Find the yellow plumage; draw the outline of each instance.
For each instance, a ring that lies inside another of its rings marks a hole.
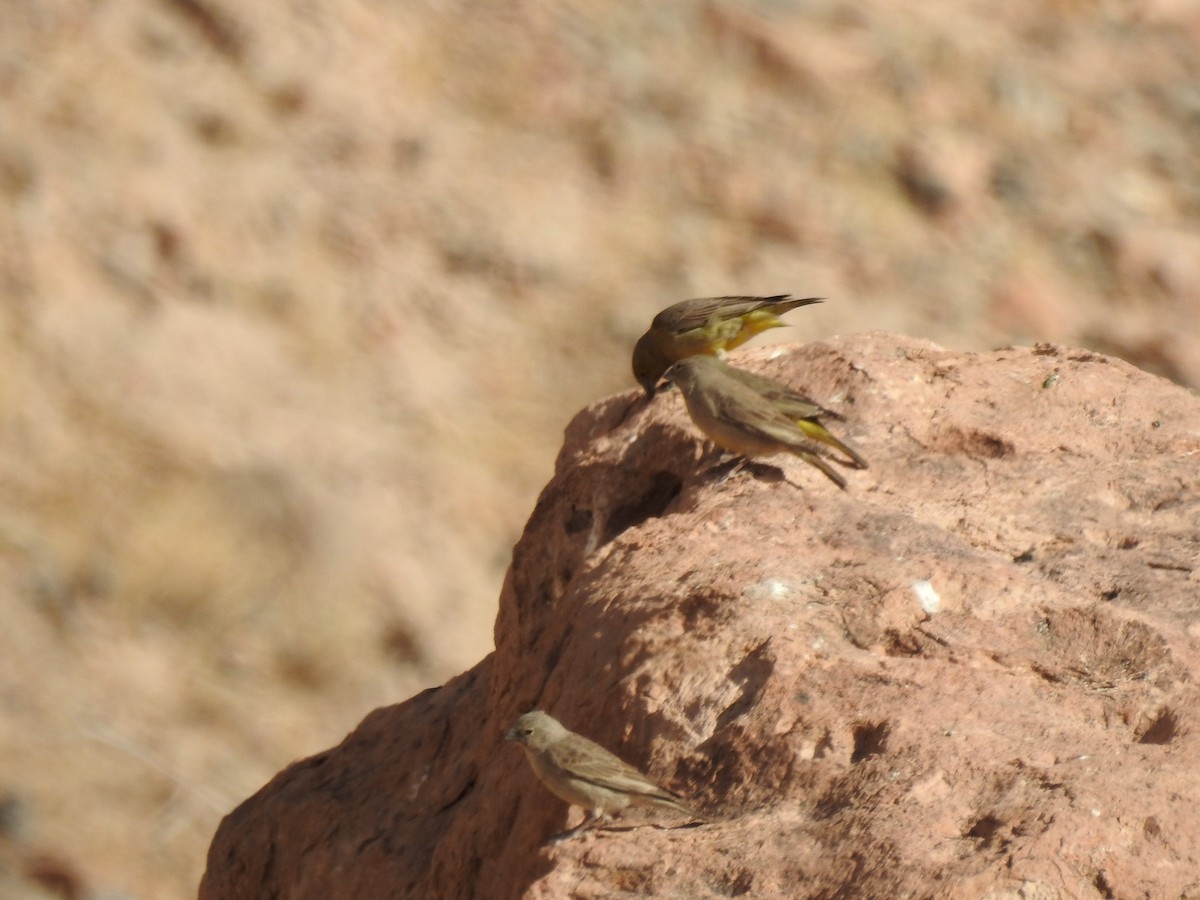
[[[632,363],[634,375],[649,396],[653,396],[658,382],[672,363],[694,355],[721,355],[739,346],[761,332],[786,325],[778,316],[796,307],[822,302],[820,298],[796,298],[789,295],[777,295],[770,297],[729,296],[686,300],[668,307],[655,316],[648,331],[639,339],[634,349]]]

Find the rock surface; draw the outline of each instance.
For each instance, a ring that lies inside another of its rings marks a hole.
[[[211,846],[200,898],[317,897],[1075,897],[1192,896],[1200,893],[1200,862],[1195,820],[1200,613],[1200,401],[1187,391],[1115,359],[1049,344],[972,355],[880,332],[734,354],[734,362],[788,382],[848,417],[842,428],[872,463],[842,494],[802,461],[780,456],[734,473],[712,463],[673,390],[646,406],[632,391],[595,403],[571,422],[555,470],[517,545],[501,598],[494,654],[448,684],[372,714],[340,746],[289,767],[225,819]],[[701,827],[669,829],[642,817],[551,847],[545,838],[579,817],[546,791],[502,733],[520,713],[541,707],[693,800],[715,820]]]

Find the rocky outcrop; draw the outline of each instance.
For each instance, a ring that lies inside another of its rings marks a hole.
[[[1200,644],[1200,401],[1187,391],[1111,358],[1048,344],[970,355],[886,333],[735,354],[735,363],[787,382],[848,417],[843,429],[872,463],[843,493],[802,461],[783,456],[730,471],[712,463],[673,390],[647,405],[632,391],[597,402],[571,422],[555,471],[518,542],[500,601],[493,655],[446,685],[370,715],[340,746],[288,768],[225,819],[211,846],[202,900],[266,897],[954,897],[1168,897],[1200,893],[1196,824]],[[565,806],[541,786],[503,732],[519,714],[537,706],[610,748],[714,817],[712,824],[672,830],[639,819],[550,848],[543,842],[569,820]]]

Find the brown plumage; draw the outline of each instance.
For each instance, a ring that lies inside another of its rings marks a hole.
[[[703,819],[673,793],[657,785],[635,769],[596,743],[571,731],[545,712],[531,711],[521,716],[505,735],[506,739],[521,744],[536,775],[556,795],[570,804],[584,808],[586,816],[579,826],[558,836],[557,841],[573,837],[602,818],[630,806],[652,806],[672,810],[694,819]]]
[[[672,364],[666,376],[679,386],[692,421],[717,447],[750,458],[790,452],[817,468],[842,489],[846,488],[846,479],[821,456],[823,445],[838,450],[855,468],[867,468],[867,462],[855,448],[831,434],[819,420],[818,416],[839,417],[781,383],[732,367],[713,357],[694,356]]]

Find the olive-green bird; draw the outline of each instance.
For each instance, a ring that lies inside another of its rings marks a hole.
[[[697,354],[720,355],[742,344],[763,331],[787,325],[778,316],[798,307],[822,302],[822,298],[795,298],[788,294],[768,297],[729,296],[686,300],[668,307],[656,315],[648,331],[638,341],[633,351],[632,366],[636,380],[644,387],[647,397],[653,397],[657,384],[672,363]]]
[[[750,458],[790,452],[817,468],[844,491],[848,482],[819,454],[827,452],[822,445],[836,449],[848,459],[839,461],[857,468],[867,468],[868,464],[858,451],[829,432],[819,420],[819,416],[840,417],[780,383],[730,366],[715,357],[693,356],[674,363],[666,374],[680,389],[690,416],[698,429],[720,448]]]

